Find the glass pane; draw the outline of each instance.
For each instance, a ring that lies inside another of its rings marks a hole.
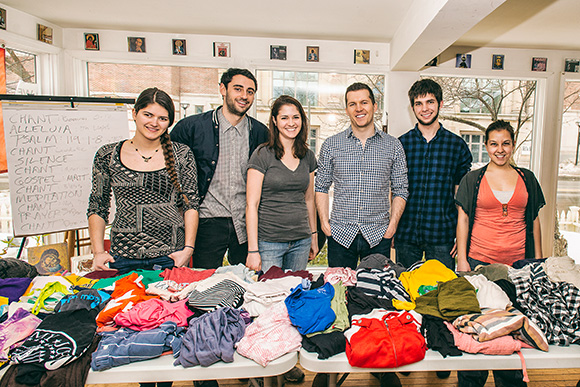
[[[440,118],[446,128],[458,134],[464,131],[480,130],[488,125],[493,118],[508,120],[515,129],[516,139],[516,150],[514,154],[514,161],[519,166],[529,168],[531,155],[530,151],[531,147],[526,147],[526,143],[532,143],[533,121],[535,99],[536,81],[511,79],[466,78],[454,77],[430,77],[442,85],[444,106],[441,110]],[[476,135],[481,139],[478,141],[483,141],[483,135]],[[472,134],[471,142],[476,142]],[[446,116],[455,118],[446,120]]]
[[[6,86],[7,94],[13,94],[22,93],[22,91],[17,89],[26,87],[21,83],[36,84],[36,55],[7,48],[5,50],[6,78]]]
[[[580,127],[580,81],[571,81],[565,83],[565,89],[562,119],[562,130],[558,179],[557,198],[556,202],[558,226],[555,231],[555,237],[554,256],[570,256],[578,263],[580,263],[580,169],[579,161]]]

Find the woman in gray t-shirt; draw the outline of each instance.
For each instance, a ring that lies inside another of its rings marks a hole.
[[[305,269],[309,259],[313,259],[318,252],[316,229],[316,214],[314,196],[314,174],[317,164],[314,154],[307,146],[308,126],[306,115],[299,101],[292,97],[284,95],[276,99],[272,107],[269,123],[270,133],[269,142],[259,147],[252,155],[248,163],[246,220],[248,240],[248,254],[246,265],[249,269],[266,271],[273,266],[292,271]]]

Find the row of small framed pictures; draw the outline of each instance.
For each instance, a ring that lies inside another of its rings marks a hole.
[[[472,54],[456,54],[455,68],[471,68],[471,64]],[[547,71],[547,57],[532,57],[531,71],[537,71],[542,72]],[[505,55],[501,54],[493,54],[492,59],[491,68],[494,70],[504,70]],[[566,59],[564,69],[565,72],[580,72],[580,59]],[[425,66],[430,67],[438,66],[439,62],[439,57],[436,57]]]
[[[471,68],[472,54],[456,54],[456,58],[455,65],[456,68]],[[532,62],[531,71],[547,71],[547,58],[543,57],[533,57]],[[494,70],[504,70],[505,55],[501,54],[493,54],[491,68]],[[433,67],[438,66],[439,62],[439,57],[436,57],[426,64],[426,67]]]
[[[146,41],[144,37],[128,37],[128,51],[146,53]],[[213,42],[213,53],[214,57],[230,57],[230,42]],[[85,46],[85,50],[100,50],[99,35],[96,33],[84,33]],[[287,46],[275,45],[270,45],[270,60],[287,60]],[[172,39],[172,51],[173,55],[187,55],[186,43],[186,39]],[[370,64],[370,50],[360,50],[356,49],[354,52],[354,63],[359,64]],[[319,46],[306,46],[306,62],[319,62]]]
[[[129,52],[144,53],[146,52],[146,39],[143,37],[127,37],[128,49]],[[99,34],[95,33],[84,33],[85,50],[91,50],[96,51],[100,50]],[[226,42],[213,42],[213,55],[216,57],[230,57],[230,43]],[[171,47],[173,55],[187,55],[186,39],[172,39],[172,45]]]

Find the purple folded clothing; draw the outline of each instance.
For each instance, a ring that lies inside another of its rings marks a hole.
[[[0,279],[0,296],[9,298],[9,303],[19,300],[21,296],[25,293],[33,279],[27,277],[25,278],[10,278]]]

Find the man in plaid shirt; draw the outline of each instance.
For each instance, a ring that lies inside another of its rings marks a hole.
[[[315,188],[316,192],[316,201],[322,229],[328,237],[328,262],[330,267],[349,267],[355,269],[358,263],[358,259],[377,252],[390,258],[391,239],[395,233],[408,196],[407,169],[404,152],[400,141],[384,132],[374,124],[374,115],[378,108],[370,86],[362,83],[355,83],[348,87],[345,96],[346,108],[351,124],[346,130],[329,138],[323,143],[319,156]],[[334,183],[334,197],[332,214],[329,218],[329,188]],[[390,203],[389,192],[392,192],[392,208],[389,215]]]
[[[463,139],[444,128],[439,122],[439,111],[442,106],[442,90],[439,84],[430,79],[423,79],[414,83],[408,93],[411,105],[418,122],[415,127],[399,138],[404,148],[407,160],[409,185],[409,196],[404,214],[401,218],[395,240],[397,261],[407,267],[422,259],[437,259],[453,271],[455,267],[455,233],[457,222],[457,211],[454,201],[454,195],[463,176],[470,170],[472,159],[470,151]]]

